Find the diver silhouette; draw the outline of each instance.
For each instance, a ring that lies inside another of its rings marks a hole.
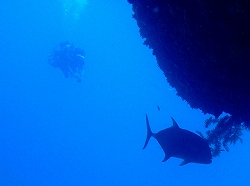
[[[83,49],[76,47],[72,44],[71,44],[67,41],[58,44],[53,50],[48,59],[48,63],[55,68],[59,68],[64,74],[65,78],[67,78],[72,77],[77,78],[77,82],[81,82],[82,76],[82,72],[84,65],[84,59],[85,53]]]

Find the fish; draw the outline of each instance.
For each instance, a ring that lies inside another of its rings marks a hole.
[[[147,136],[143,148],[144,149],[145,149],[151,137],[154,137],[158,142],[163,150],[165,154],[165,156],[162,162],[166,162],[169,158],[174,157],[179,158],[184,160],[180,163],[180,166],[187,165],[185,164],[191,163],[208,164],[212,163],[212,156],[211,149],[207,140],[190,131],[183,129],[180,128],[175,120],[171,117],[173,124],[171,127],[165,129],[160,131],[157,133],[153,133],[151,130],[147,114],[146,115]]]

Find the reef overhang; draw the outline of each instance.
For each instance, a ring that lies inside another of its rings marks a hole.
[[[177,95],[187,101],[192,108],[199,108],[205,113],[213,114],[216,118],[223,112],[229,113],[236,118],[239,123],[244,122],[246,127],[250,127],[250,2],[246,0],[213,1],[187,0],[127,0],[132,4],[134,13],[133,17],[136,19],[140,32],[141,37],[145,39],[144,44],[153,49],[153,54],[156,56],[157,62],[166,77],[169,84],[177,90]]]

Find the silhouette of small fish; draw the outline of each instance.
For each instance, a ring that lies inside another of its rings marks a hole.
[[[212,161],[212,157],[211,150],[207,141],[203,138],[187,130],[179,128],[179,127],[175,120],[171,117],[171,118],[173,122],[173,126],[166,129],[162,130],[157,133],[152,133],[149,123],[148,117],[146,114],[147,135],[145,143],[143,149],[145,149],[152,135],[158,142],[162,148],[165,154],[165,157],[162,162],[163,162],[167,161],[170,157],[174,157],[183,159],[182,164],[181,162],[180,166],[193,162],[193,163],[210,164]]]

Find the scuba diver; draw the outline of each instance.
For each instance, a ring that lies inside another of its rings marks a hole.
[[[67,41],[63,42],[62,42],[56,46],[50,55],[48,61],[50,65],[63,71],[64,75],[67,79],[69,77],[73,77],[77,78],[77,82],[81,82],[81,77],[84,64],[84,57],[85,55],[84,50],[74,46],[75,45],[71,44]]]

